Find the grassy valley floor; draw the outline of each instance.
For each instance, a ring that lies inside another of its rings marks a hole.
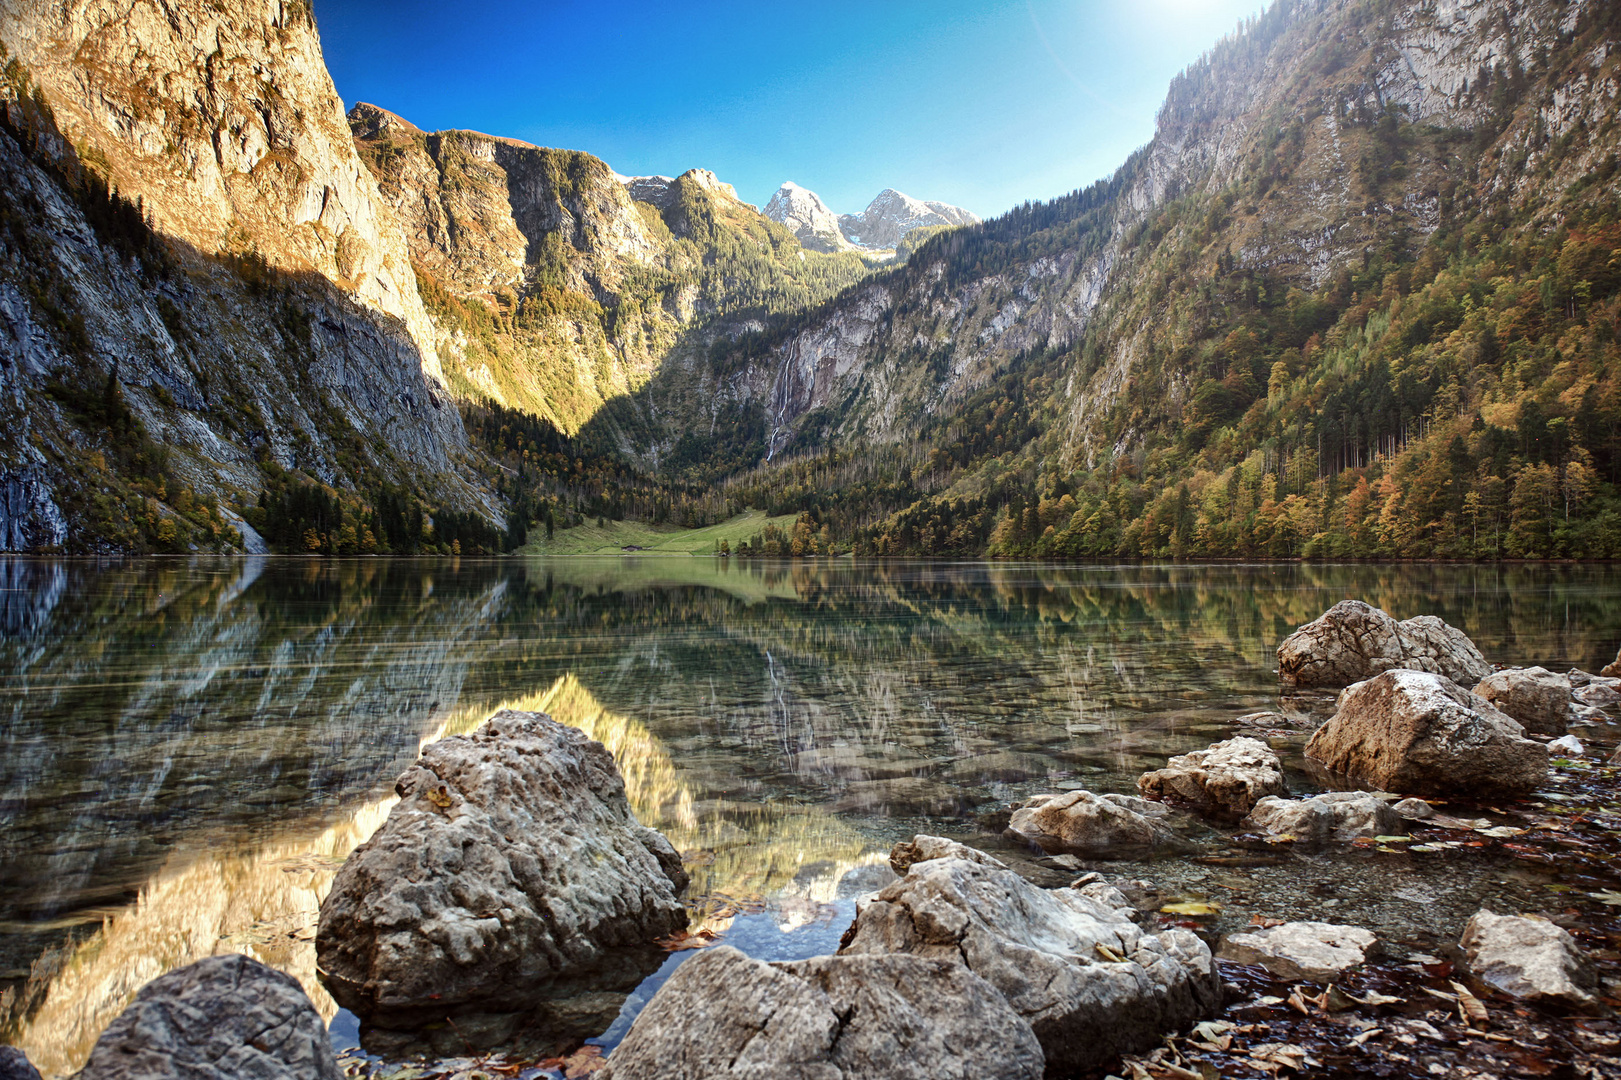
[[[515,553],[523,555],[602,555],[625,554],[627,548],[638,549],[627,553],[672,556],[710,555],[715,552],[723,539],[734,550],[740,541],[752,539],[769,524],[785,531],[792,530],[796,515],[768,516],[764,511],[750,510],[713,526],[695,529],[630,521],[607,521],[600,525],[590,520],[570,529],[558,529],[549,541],[542,530],[534,530],[530,542]]]

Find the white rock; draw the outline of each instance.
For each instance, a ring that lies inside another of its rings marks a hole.
[[[1474,692],[1522,724],[1529,733],[1564,735],[1572,714],[1572,687],[1568,677],[1551,672],[1541,667],[1509,668],[1494,672],[1476,684]]]
[[[1014,809],[1006,833],[1038,846],[1049,854],[1068,854],[1097,858],[1128,858],[1186,850],[1190,845],[1164,823],[1170,815],[1162,805],[1136,797],[1110,794],[1100,796],[1082,789],[1059,794],[1035,796]]]
[[[1548,748],[1551,752],[1556,751],[1571,757],[1581,757],[1585,751],[1581,742],[1573,735],[1566,735],[1558,739],[1552,741],[1548,744]]]
[[[1256,739],[1242,736],[1211,745],[1208,749],[1170,758],[1165,768],[1144,774],[1136,781],[1139,792],[1147,798],[1190,805],[1201,812],[1234,818],[1247,814],[1261,798],[1285,794],[1287,790],[1279,759],[1267,744]]]
[[[1340,601],[1319,618],[1299,629],[1278,646],[1279,677],[1286,685],[1298,687],[1346,686],[1394,668],[1434,672],[1472,686],[1491,673],[1490,667],[1467,636],[1434,616],[1421,616],[1399,622],[1385,612],[1360,601]]]
[[[1219,959],[1241,964],[1258,964],[1281,979],[1326,982],[1361,964],[1378,945],[1377,935],[1363,928],[1310,921],[1302,921],[1228,935],[1223,938],[1217,952]]]
[[[1384,800],[1363,792],[1331,792],[1305,799],[1293,800],[1271,797],[1261,800],[1241,824],[1242,828],[1258,830],[1275,837],[1291,836],[1306,843],[1346,842],[1361,837],[1393,834],[1404,827],[1404,819],[1397,809]]]
[[[1099,1065],[1114,1055],[1142,1050],[1218,1008],[1222,989],[1208,949],[1194,934],[1178,928],[1150,934],[1113,907],[1071,889],[1041,890],[1010,870],[960,859],[937,859],[918,863],[859,912],[850,942],[839,954],[900,953],[960,960],[998,989],[1035,1030],[1054,1076]]]
[[[1391,670],[1345,689],[1335,716],[1315,732],[1305,747],[1306,756],[1332,770],[1370,783],[1385,791],[1415,794],[1524,792],[1536,787],[1547,775],[1548,749],[1526,737],[1520,724],[1487,702],[1440,675],[1410,670]]]
[[[614,1050],[600,1080],[663,1080],[670,1077],[764,1080],[780,1077],[790,1080],[1039,1080],[1044,1070],[1043,1053],[1030,1026],[993,986],[955,960],[903,955],[844,955],[770,965],[727,946],[718,946],[685,960],[639,1015],[622,1044]]]
[[[1568,932],[1544,918],[1517,915],[1501,916],[1482,910],[1471,918],[1460,941],[1473,975],[1507,995],[1524,1000],[1550,1001],[1585,1009],[1596,1005],[1597,974]]]

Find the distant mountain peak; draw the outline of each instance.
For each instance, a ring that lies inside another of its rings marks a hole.
[[[958,226],[978,223],[980,219],[970,212],[943,202],[918,200],[892,188],[884,188],[860,215],[843,215],[838,219],[841,232],[853,243],[864,247],[887,248],[896,246],[907,233],[918,228],[943,225]]]
[[[884,188],[860,215],[836,215],[814,192],[788,180],[779,188],[763,211],[765,216],[790,228],[805,247],[824,251],[894,249],[906,234],[917,228],[942,225],[956,226],[978,223],[979,219],[970,212],[946,203],[917,200],[893,188]]]
[[[786,181],[767,203],[763,212],[766,217],[783,225],[792,231],[804,247],[813,250],[832,252],[847,250],[852,246],[840,231],[838,216],[813,192],[791,181]]]

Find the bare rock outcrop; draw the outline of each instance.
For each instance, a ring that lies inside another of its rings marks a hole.
[[[1507,668],[1490,674],[1475,686],[1474,692],[1523,725],[1528,732],[1552,735],[1564,735],[1572,716],[1572,688],[1569,678],[1538,666],[1527,668]]]
[[[1544,918],[1516,915],[1501,916],[1482,910],[1471,918],[1460,941],[1472,975],[1513,998],[1591,1010],[1597,1003],[1598,978],[1595,969],[1582,954],[1571,934]]]
[[[128,198],[140,197],[158,229],[205,252],[253,250],[281,271],[320,274],[367,307],[402,320],[420,351],[423,374],[443,385],[432,331],[399,228],[355,151],[337,92],[326,67],[312,9],[307,3],[218,0],[207,5],[169,4],[146,0],[111,6],[27,0],[3,0],[0,13],[6,43],[43,86],[67,135],[106,162],[111,180]]]
[[[244,956],[232,954],[207,958],[163,975],[143,987],[132,1002],[99,1037],[78,1080],[262,1080],[297,1077],[312,1080],[340,1080],[341,1074],[324,1021],[295,978]]]
[[[1396,668],[1438,673],[1464,685],[1475,685],[1492,670],[1467,635],[1434,616],[1421,616],[1399,622],[1385,612],[1361,601],[1347,600],[1337,603],[1325,614],[1291,634],[1277,649],[1279,677],[1285,685],[1296,687],[1343,687]]]
[[[539,713],[502,711],[469,736],[448,738],[429,746],[395,784],[401,798],[382,827],[346,860],[321,908],[316,951],[324,981],[338,1003],[381,1028],[408,1028],[449,1015],[478,1014],[511,1017],[509,1028],[579,992],[627,991],[660,961],[652,940],[685,927],[688,918],[678,897],[687,880],[678,855],[660,834],[637,823],[626,801],[624,783],[609,751],[580,732]],[[500,1042],[512,1033],[493,1023],[489,1041]]]
[[[1306,799],[1294,800],[1271,797],[1261,800],[1241,824],[1244,828],[1264,833],[1273,838],[1289,838],[1308,844],[1351,841],[1358,838],[1393,834],[1405,827],[1405,817],[1385,800],[1363,792],[1330,792]]]
[[[1217,949],[1217,958],[1234,963],[1260,966],[1281,979],[1292,980],[1331,981],[1360,964],[1377,949],[1378,937],[1364,928],[1309,921],[1302,921],[1226,935]]]
[[[902,955],[847,955],[768,965],[723,945],[686,959],[644,1009],[600,1076],[606,1080],[661,1080],[666,1077],[810,1080],[1036,1080],[1044,1074],[1043,1053],[1030,1026],[991,984],[954,960]]]
[[[1169,813],[1161,804],[1140,798],[1115,794],[1098,795],[1082,790],[1031,797],[1012,811],[1006,833],[1036,845],[1051,855],[1073,855],[1096,858],[1129,858],[1186,851],[1191,845],[1168,825]]]
[[[1170,758],[1165,768],[1144,774],[1136,783],[1143,797],[1189,806],[1201,813],[1236,819],[1245,816],[1260,799],[1287,794],[1287,789],[1279,758],[1263,741],[1242,736],[1211,745],[1208,749]]]
[[[1488,702],[1440,675],[1409,670],[1392,670],[1347,688],[1341,695],[1337,714],[1314,733],[1304,753],[1328,769],[1375,785],[1384,790],[1409,794],[1496,794],[1525,792],[1537,786],[1547,776],[1548,752],[1545,746],[1526,738],[1522,726]]]
[[[1051,1074],[1062,1075],[1103,1063],[1115,1054],[1140,1050],[1219,1007],[1221,986],[1208,948],[1193,933],[1177,928],[1154,933],[1137,926],[1121,911],[1072,889],[1043,890],[1009,870],[953,857],[918,862],[859,911],[852,935],[839,955],[906,954],[959,961],[1001,991],[1017,1013],[1028,1020],[1041,1043]]]

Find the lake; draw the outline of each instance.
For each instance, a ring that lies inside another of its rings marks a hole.
[[[696,905],[741,912],[713,923],[745,950],[775,958],[831,951],[857,896],[882,879],[889,845],[920,831],[995,841],[981,823],[1010,802],[1058,787],[1130,792],[1139,773],[1233,733],[1238,715],[1280,707],[1273,651],[1283,637],[1342,598],[1362,598],[1401,618],[1434,613],[1468,632],[1491,662],[1599,669],[1621,643],[1621,567],[1583,565],[1051,565],[833,560],[782,562],[628,558],[325,561],[305,559],[0,560],[0,1038],[22,1045],[48,1077],[77,1070],[102,1029],[152,977],[221,950],[241,950],[298,977],[329,1021],[339,1013],[314,976],[314,914],[338,864],[388,813],[395,778],[430,740],[470,730],[499,707],[538,709],[584,729],[616,753],[634,810],[687,855]],[[1532,905],[1547,882],[1509,862],[1365,860],[1359,855],[1229,869],[1182,860],[1132,868],[1188,895],[1219,896],[1237,918],[1261,902],[1283,915],[1332,902],[1420,942],[1445,936],[1483,901]],[[1299,791],[1315,790],[1299,768],[1306,726],[1269,734]],[[1282,703],[1301,718],[1325,706],[1320,697]],[[1578,734],[1607,746],[1615,728],[1585,727]]]

